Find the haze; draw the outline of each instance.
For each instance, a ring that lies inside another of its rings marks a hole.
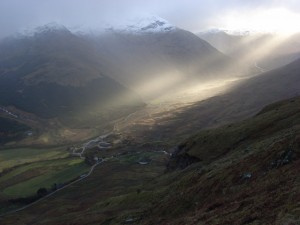
[[[2,0],[0,3],[0,15],[1,37],[9,35],[23,28],[36,26],[51,22],[57,22],[69,27],[80,26],[86,26],[94,28],[102,27],[105,24],[114,24],[121,23],[128,18],[138,16],[149,13],[158,15],[168,20],[179,27],[195,32],[206,29],[213,28],[265,31],[276,32],[295,32],[300,30],[300,25],[296,23],[300,18],[299,14],[300,6],[299,1],[293,0],[256,0],[252,1],[230,0],[226,1],[220,0],[213,1],[195,0],[189,0],[185,1],[175,0],[160,1],[156,0],[150,1],[127,0],[115,1],[103,0],[99,1],[95,0],[78,1],[68,0],[45,0],[41,1],[35,0]]]

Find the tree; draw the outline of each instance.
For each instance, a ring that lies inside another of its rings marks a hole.
[[[42,197],[48,194],[48,192],[46,188],[39,188],[37,192],[38,197]]]

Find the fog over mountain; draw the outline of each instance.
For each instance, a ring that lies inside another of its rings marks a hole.
[[[232,17],[237,21],[246,22],[241,17],[245,17],[253,22],[258,14],[264,15],[264,10],[275,9],[284,9],[291,13],[299,13],[300,5],[299,1],[289,0],[271,0],[251,1],[231,0],[225,1],[219,0],[215,1],[193,0],[184,1],[178,0],[173,1],[169,0],[163,2],[156,0],[151,1],[125,0],[118,1],[98,0],[75,1],[69,0],[59,1],[61,0],[43,1],[29,0],[25,1],[21,0],[4,0],[0,2],[0,17],[1,37],[6,36],[26,27],[33,27],[51,22],[57,22],[63,24],[68,27],[86,26],[96,28],[102,27],[106,24],[119,24],[126,20],[147,14],[154,14],[159,15],[180,27],[188,30],[194,32],[200,31],[209,28],[231,28]],[[289,23],[289,26],[293,25],[295,29],[300,30],[297,23],[290,24],[292,21],[288,16],[280,16],[280,24]],[[237,26],[236,29],[251,29],[251,26]],[[277,15],[272,16],[266,15],[271,20],[277,19]],[[269,21],[267,26],[275,27]],[[260,24],[262,22],[260,17]],[[275,26],[279,23],[278,21]]]
[[[297,33],[289,35],[284,35],[273,33],[262,33],[240,32],[231,32],[227,30],[218,30],[209,30],[198,33],[198,36],[205,40],[222,52],[238,60],[244,60],[245,63],[252,64],[263,72],[267,70],[278,68],[291,62],[300,57],[300,43],[299,39],[300,33]]]
[[[0,63],[1,97],[0,104],[6,106],[13,106],[19,110],[31,113],[41,118],[52,118],[56,117],[62,120],[71,126],[76,124],[87,125],[89,120],[99,118],[100,114],[112,107],[119,107],[126,108],[126,105],[136,105],[143,104],[138,95],[125,87],[111,78],[110,69],[105,63],[105,58],[103,58],[93,49],[93,45],[70,32],[69,30],[62,26],[57,24],[50,24],[45,26],[36,28],[35,32],[27,35],[8,38],[0,43]],[[123,95],[122,102],[118,99]]]
[[[245,75],[238,66],[232,67],[232,60],[192,33],[178,28],[160,17],[153,17],[145,18],[136,24],[123,27],[112,27],[99,33],[81,32],[72,32],[62,25],[55,23],[48,24],[7,38],[0,42],[0,63],[1,97],[0,104],[6,107],[13,107],[21,113],[30,113],[41,119],[51,119],[56,118],[65,125],[72,127],[82,127],[97,121],[103,121],[108,116],[102,115],[115,108],[124,108],[117,111],[118,116],[122,115],[143,105],[141,98],[147,101],[165,95],[176,93],[200,82]],[[18,121],[30,125],[25,121],[18,118]]]

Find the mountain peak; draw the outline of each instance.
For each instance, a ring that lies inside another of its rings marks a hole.
[[[61,31],[61,30],[65,31],[69,30],[64,26],[55,22],[52,22],[45,25],[41,26],[40,26],[36,28],[36,31],[41,32],[57,31]]]
[[[62,25],[55,22],[51,22],[51,23],[33,28],[29,27],[22,30],[18,32],[18,36],[32,37],[37,35],[53,33],[58,32],[70,32],[66,27]]]
[[[149,33],[164,32],[168,32],[173,30],[177,28],[166,20],[158,16],[154,15],[147,15],[149,16],[139,17],[130,20],[124,24],[117,27],[110,26],[107,30],[112,30],[125,32],[136,33]]]

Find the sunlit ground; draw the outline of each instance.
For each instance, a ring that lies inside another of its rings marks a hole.
[[[118,121],[115,127],[116,131],[120,131],[121,133],[134,131],[136,127],[144,126],[143,127],[150,130],[156,126],[158,121],[162,119],[167,120],[173,118],[174,114],[186,109],[191,106],[195,103],[209,98],[215,96],[223,94],[231,90],[234,86],[248,78],[238,78],[231,78],[220,80],[216,80],[208,82],[198,83],[177,91],[178,92],[169,93],[161,97],[158,97],[148,102],[146,107],[136,112],[131,114],[124,119]]]

